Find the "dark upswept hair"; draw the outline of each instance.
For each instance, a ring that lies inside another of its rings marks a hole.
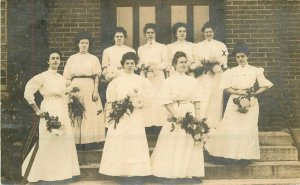
[[[215,26],[212,24],[214,23],[212,23],[208,21],[209,22],[207,22],[202,26],[201,31],[202,32],[204,32],[206,28],[211,28],[214,32],[215,30]]]
[[[125,39],[126,37],[127,39],[127,30],[126,32],[125,28],[121,27],[116,27],[113,33],[113,38],[117,32],[118,34],[118,32],[123,33]]]
[[[185,53],[181,51],[177,51],[174,55],[173,59],[172,60],[172,65],[175,67],[177,64],[178,60],[180,57],[184,57],[187,58],[186,53]]]
[[[59,49],[55,48],[50,48],[48,51],[47,58],[47,62],[49,59],[51,54],[55,53],[59,54],[59,55],[61,59],[61,53]]]
[[[157,33],[157,28],[156,24],[152,23],[149,23],[145,24],[145,25],[143,29],[143,31],[144,35],[147,31],[147,29],[153,29],[156,35]]]
[[[138,59],[139,61],[138,55],[134,52],[129,52],[125,53],[122,57],[121,62],[121,64],[123,67],[126,60],[134,60],[136,66],[138,63]]]
[[[93,42],[91,33],[86,31],[82,31],[82,32],[77,33],[75,39],[75,43],[78,44],[79,44],[80,40],[86,39],[89,40],[89,44],[92,45],[92,40]]]
[[[180,22],[175,23],[172,27],[172,32],[175,36],[177,34],[177,30],[181,27],[183,27],[187,30],[185,31],[188,31],[188,25],[186,23]]]
[[[250,53],[250,51],[246,44],[242,43],[237,43],[234,47],[234,48],[231,55],[235,57],[237,53],[243,53],[249,57]]]

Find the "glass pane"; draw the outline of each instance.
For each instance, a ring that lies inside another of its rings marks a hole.
[[[125,28],[127,32],[128,37],[129,38],[125,39],[125,45],[132,47],[133,45],[133,8],[131,7],[117,7],[117,26],[121,26]]]
[[[203,25],[203,24],[209,20],[209,6],[194,6],[194,42],[196,43],[201,41],[204,40],[204,36],[202,32],[201,33],[201,29]]]
[[[152,7],[139,7],[139,41],[140,43],[138,44],[143,45],[145,43],[145,39],[143,31],[143,29],[146,23],[155,23],[155,8],[154,6]]]
[[[176,23],[179,22],[187,23],[187,6],[171,6],[171,26]]]

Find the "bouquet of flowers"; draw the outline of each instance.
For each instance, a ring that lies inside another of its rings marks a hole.
[[[74,87],[70,90],[69,95],[70,101],[68,105],[70,117],[73,123],[75,118],[79,118],[82,119],[84,115],[85,109],[85,108],[81,100],[80,91],[81,90],[77,87]]]
[[[154,77],[154,73],[151,69],[150,71],[150,64],[148,67],[146,64],[142,64],[141,67],[141,71],[146,78],[153,78]]]
[[[104,77],[105,83],[109,83],[110,82],[114,79],[117,78],[118,74],[119,76],[119,69],[117,68],[112,67],[108,67],[103,75],[104,75]]]
[[[129,93],[123,100],[112,102],[112,112],[109,113],[108,120],[109,123],[114,123],[114,128],[115,130],[117,125],[120,121],[120,119],[125,115],[123,114],[128,114],[128,115],[132,114],[135,108],[142,108],[143,104],[142,100],[141,100],[139,91],[136,89],[135,89]]]
[[[182,129],[184,129],[186,133],[191,135],[196,142],[201,142],[203,137],[209,132],[209,128],[207,124],[207,120],[208,119],[204,118],[201,120],[200,121],[195,118],[190,112],[187,112],[182,120],[177,120],[177,118],[173,117],[169,117],[168,120],[171,124],[172,122],[172,127],[171,132],[174,131],[175,127],[175,124],[180,124]]]
[[[52,129],[57,129],[61,128],[62,124],[61,123],[58,119],[58,116],[49,116],[51,115],[47,112],[43,115],[46,121],[47,132],[48,130],[50,133],[54,130]]]
[[[254,105],[254,102],[253,101],[255,97],[254,93],[255,91],[254,92],[254,87],[253,87],[248,90],[247,89],[247,93],[246,95],[242,95],[236,98],[233,98],[233,103],[238,106],[238,107],[237,111],[244,114],[248,112],[249,108]]]
[[[219,62],[211,60],[207,60],[205,59],[201,61],[202,64],[205,72],[208,73],[206,72],[210,71],[214,74],[222,72],[222,68]]]

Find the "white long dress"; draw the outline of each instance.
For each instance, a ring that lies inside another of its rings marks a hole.
[[[175,71],[174,67],[172,65],[172,61],[174,56],[176,52],[180,51],[185,53],[187,55],[187,59],[188,63],[189,64],[194,61],[193,56],[194,43],[186,41],[181,41],[177,40],[177,41],[167,45],[168,51],[168,58],[169,62],[168,66],[170,66],[170,72],[172,75]]]
[[[260,159],[260,154],[258,132],[258,126],[259,106],[256,98],[254,104],[254,105],[250,107],[248,112],[244,114],[237,111],[237,106],[233,102],[233,98],[238,97],[238,95],[231,95],[228,101],[223,119],[222,120],[215,130],[212,130],[211,135],[205,146],[210,155],[234,159]],[[266,79],[263,73],[263,68],[259,68],[248,65],[244,67],[238,66],[233,68],[226,74],[226,78],[223,83],[224,88],[231,88],[244,90],[245,89],[250,89],[257,80],[259,87],[270,87],[273,85],[270,81]]]
[[[83,103],[85,108],[84,114],[82,120],[76,121],[74,125],[75,138],[76,144],[84,144],[103,141],[105,137],[105,128],[104,115],[100,97],[98,99],[95,103],[92,99],[92,95],[94,90],[94,79],[93,75],[100,75],[101,71],[101,67],[99,61],[97,57],[93,55],[88,53],[85,54],[79,53],[73,55],[69,58],[65,67],[63,75],[67,80],[71,80],[71,86],[80,88],[80,95],[83,99]]]
[[[171,132],[171,124],[165,119],[165,123],[161,131],[155,148],[151,157],[152,163],[152,172],[154,176],[169,178],[183,178],[197,176],[195,177],[200,177],[204,176],[204,168],[203,147],[203,143],[195,143],[191,135],[187,134],[179,125],[176,125],[175,130]],[[196,79],[190,76],[183,74],[176,73],[165,80],[161,93],[162,98],[161,101],[162,104],[168,104],[173,103],[173,107],[182,117],[188,112],[194,113],[195,110],[193,102],[203,100],[196,86]]]
[[[215,127],[217,123],[218,124],[222,117],[223,107],[223,90],[220,85],[221,80],[223,72],[214,74],[209,71],[205,74],[199,77],[198,78],[199,84],[202,88],[204,93],[204,100],[201,105],[201,113],[202,117],[208,118],[208,123],[211,127]],[[223,67],[227,67],[228,50],[225,44],[219,41],[213,40],[209,41],[205,40],[196,44],[193,50],[193,56],[195,61],[200,61],[204,60],[216,61],[220,63]]]
[[[39,147],[28,178],[28,182],[36,182],[41,180],[46,181],[54,181],[68,179],[80,175],[80,173],[77,155],[73,133],[70,120],[68,114],[67,100],[65,95],[66,91],[66,81],[63,77],[55,71],[49,69],[49,70],[33,77],[26,85],[24,95],[29,104],[33,104],[35,102],[34,98],[34,94],[38,91],[42,94],[43,98],[40,108],[42,111],[47,112],[52,116],[58,116],[59,121],[63,124],[63,134],[58,136],[46,130],[46,122],[44,118],[40,118],[39,129]],[[33,152],[33,148],[22,164],[22,175],[24,175]]]
[[[149,107],[145,112],[146,127],[157,126],[161,126],[161,121],[162,123],[161,117],[163,109],[157,97],[165,77],[163,70],[167,68],[168,62],[168,58],[167,49],[166,45],[162,44],[155,42],[155,41],[151,43],[149,42],[144,45],[140,46],[138,49],[138,55],[140,60],[139,63],[142,64],[148,65],[152,64],[157,65],[159,69],[158,69],[153,72],[154,76],[152,77],[147,77],[151,82],[153,90],[152,103],[151,107]]]
[[[144,176],[151,175],[151,167],[150,158],[146,135],[144,127],[143,116],[143,111],[140,109],[134,109],[133,113],[130,115],[125,114],[121,119],[115,130],[113,122],[108,126],[108,130],[106,140],[100,165],[99,173],[112,176]],[[143,98],[145,107],[150,101],[148,97],[151,90],[151,85],[148,80],[138,75],[132,74],[124,74],[113,80],[109,85],[107,89],[107,98],[108,102],[112,102],[124,99],[133,89],[137,89]]]

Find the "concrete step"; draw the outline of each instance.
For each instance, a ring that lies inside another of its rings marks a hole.
[[[292,146],[261,146],[260,149],[261,157],[261,161],[279,161],[283,160],[286,161],[294,161],[298,159],[298,153],[296,148]],[[102,155],[102,149],[98,149],[100,150],[79,151],[78,152],[78,156],[80,163],[100,163],[100,162]],[[149,150],[151,155],[153,150],[152,146]]]
[[[205,176],[203,179],[207,180],[218,179],[273,179],[300,178],[300,161],[269,161],[267,162],[256,162],[250,165],[217,165],[209,163],[205,163]],[[99,163],[93,163],[91,164],[81,165],[81,173],[80,180],[86,181],[87,180],[92,180],[111,181],[116,177],[106,176],[98,173],[99,167]]]
[[[224,179],[220,180],[203,180],[201,185],[293,185],[300,184],[300,178],[292,178],[288,179],[234,179],[228,180]],[[116,185],[120,184],[118,178],[116,178],[110,181],[81,181],[70,183],[70,185]],[[157,182],[154,177],[152,178],[153,177],[146,179],[145,180],[143,184],[146,185],[165,185],[165,183]],[[181,183],[184,184],[192,184],[190,183]]]

